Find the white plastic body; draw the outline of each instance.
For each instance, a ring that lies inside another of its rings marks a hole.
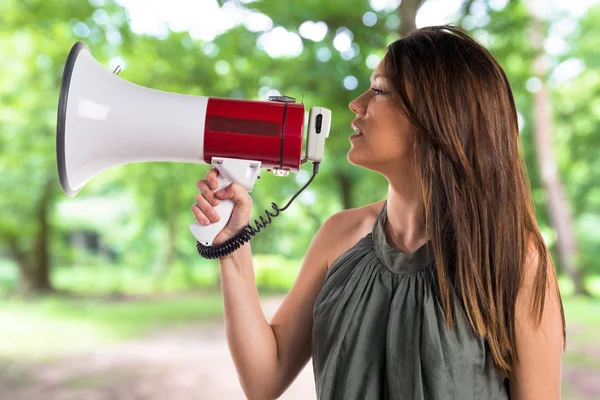
[[[86,48],[78,54],[73,70],[68,91],[64,145],[67,178],[73,192],[68,195],[74,196],[92,177],[105,170],[128,163],[152,161],[166,161],[204,163],[204,137],[206,113],[209,97],[184,95],[146,88],[129,82],[115,75],[101,65]]]
[[[308,160],[316,162],[322,162],[326,138],[328,138],[331,125],[331,112],[329,109],[322,107],[312,107],[309,112],[309,116],[307,132],[306,157]],[[318,118],[321,118],[320,128],[318,122]]]
[[[254,184],[259,175],[261,163],[260,161],[244,160],[214,157],[211,162],[219,172],[218,181],[218,187],[215,191],[220,190],[235,182],[241,185],[249,192],[253,189]],[[206,226],[202,225],[196,221],[189,225],[189,229],[197,240],[202,244],[206,246],[211,246],[215,238],[223,229],[229,220],[231,216],[235,203],[231,200],[221,200],[215,209],[219,216],[219,221],[210,224]]]

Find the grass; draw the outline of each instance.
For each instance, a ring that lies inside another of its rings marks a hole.
[[[180,297],[166,297],[143,300],[123,301],[110,301],[95,299],[52,297],[31,301],[15,300],[3,303],[0,309],[0,329],[3,339],[0,343],[0,358],[35,360],[45,359],[91,349],[111,343],[142,336],[158,329],[221,318],[222,312],[222,301],[219,293],[211,294]]]
[[[108,344],[144,335],[156,329],[181,324],[218,318],[222,315],[222,302],[218,288],[218,267],[206,265],[193,266],[187,269],[181,265],[175,266],[158,278],[153,271],[116,265],[82,265],[52,268],[52,281],[55,287],[83,297],[73,298],[54,296],[31,301],[26,301],[11,297],[18,286],[18,275],[16,266],[10,260],[0,259],[0,296],[11,300],[0,302],[0,359],[39,360],[84,351]],[[296,278],[300,264],[280,257],[256,255],[255,260],[256,281],[265,296],[269,293],[287,291]],[[101,298],[118,297],[123,294],[155,298],[136,301],[108,301]],[[214,293],[209,295],[183,296],[178,294],[190,290]]]
[[[598,332],[600,328],[600,299],[572,298],[567,298],[564,302],[565,314],[565,318],[567,322],[567,334],[568,338],[572,343],[574,348],[580,347],[595,346],[597,351],[597,356],[600,356],[600,344]],[[571,348],[571,344],[568,340],[567,345],[567,349]]]
[[[589,371],[594,371],[600,374],[600,342],[598,339],[598,331],[600,327],[600,299],[574,298],[570,297],[563,300],[567,325],[567,347],[564,357],[565,365],[570,368]]]
[[[568,297],[563,298],[563,303],[565,310],[565,316],[568,324],[583,325],[600,328],[600,298]]]

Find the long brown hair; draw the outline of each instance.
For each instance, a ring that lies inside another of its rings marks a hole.
[[[548,280],[546,265],[552,262],[538,228],[525,166],[518,149],[521,145],[516,109],[511,88],[502,68],[484,47],[455,27],[445,25],[422,28],[389,45],[382,67],[401,109],[416,128],[414,139],[414,161],[420,178],[427,234],[431,241],[435,262],[435,271],[448,327],[452,327],[455,319],[452,290],[456,293],[474,332],[485,337],[497,368],[508,378],[514,377],[513,364],[518,361],[515,333],[515,304],[523,276],[523,266],[532,250],[539,255],[531,311],[539,326],[543,312],[545,293]],[[564,341],[564,314],[561,303]]]

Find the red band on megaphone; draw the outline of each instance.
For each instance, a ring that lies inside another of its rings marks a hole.
[[[303,104],[266,101],[254,101],[234,99],[210,98],[207,105],[204,140],[204,161],[210,163],[213,157],[240,158],[261,161],[262,167],[267,169],[283,167],[293,172],[299,171],[301,158],[303,136],[304,114],[304,108]]]

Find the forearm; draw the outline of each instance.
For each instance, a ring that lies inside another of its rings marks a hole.
[[[229,348],[242,386],[249,399],[265,399],[272,398],[276,390],[276,379],[278,371],[278,365],[277,342],[270,325],[266,319],[260,305],[256,284],[251,254],[250,244],[248,242],[238,250],[220,260],[220,270],[221,284],[224,306],[224,317],[226,333]]]

